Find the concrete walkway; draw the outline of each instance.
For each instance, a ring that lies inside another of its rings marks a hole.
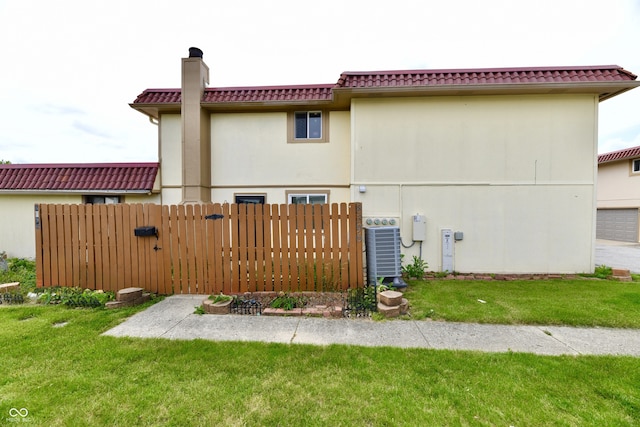
[[[640,243],[634,243],[624,242],[596,239],[595,262],[596,265],[605,265],[609,267],[629,270],[633,273],[640,274]]]
[[[399,320],[380,322],[365,320],[227,315],[195,315],[194,310],[207,296],[189,295],[173,295],[133,316],[103,335],[122,337],[160,338],[182,340],[203,339],[217,341],[254,341],[290,344],[306,344],[321,345],[340,344],[366,346],[390,346],[408,348],[471,350],[490,352],[525,352],[546,355],[628,355],[640,357],[640,329],[580,328],[552,326],[517,326]]]

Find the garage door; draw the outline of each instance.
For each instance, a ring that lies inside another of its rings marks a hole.
[[[596,239],[616,240],[619,241],[638,242],[638,209],[597,209]]]

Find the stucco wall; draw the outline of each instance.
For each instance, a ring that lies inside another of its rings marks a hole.
[[[162,190],[162,203],[167,205],[180,203],[182,200],[182,145],[181,114],[162,114],[159,127],[159,135],[160,171]]]
[[[593,271],[595,220],[595,161],[597,142],[597,98],[590,96],[558,96],[439,97],[418,99],[355,99],[352,104],[351,118],[354,200],[363,202],[364,217],[399,216],[404,244],[411,243],[412,215],[419,213],[427,217],[427,236],[422,246],[422,254],[433,270],[441,270],[441,228],[464,232],[464,239],[455,245],[455,270],[463,272],[565,273]],[[407,259],[419,253],[419,244],[405,251]],[[366,193],[355,191],[361,184],[366,186]]]
[[[2,219],[0,222],[0,251],[6,251],[9,257],[29,258],[31,259],[35,258],[35,228],[34,205],[37,203],[81,203],[82,199],[81,195],[67,195],[63,196],[49,195],[1,195],[0,202],[2,206]]]
[[[598,166],[598,175],[597,204],[598,208],[635,208],[640,207],[640,173],[631,173],[631,160],[626,160],[602,164]]]
[[[0,198],[1,211],[0,232],[0,251],[6,251],[9,257],[30,258],[35,258],[34,205],[38,203],[61,204],[80,204],[84,202],[81,194],[75,195],[12,195],[2,194]],[[126,203],[161,203],[159,194],[147,195],[130,195],[123,196]]]
[[[240,193],[266,194],[266,203],[287,203],[286,190],[293,190],[302,192],[314,190],[329,190],[330,202],[348,202],[350,198],[349,180],[350,176],[350,124],[348,112],[329,112],[329,142],[319,143],[287,143],[287,114],[283,112],[262,113],[211,114],[212,161],[212,201],[217,202],[233,202],[235,194]]]

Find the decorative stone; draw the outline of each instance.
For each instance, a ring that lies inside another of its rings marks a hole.
[[[401,292],[395,291],[388,291],[390,290],[379,293],[378,296],[379,302],[387,306],[394,306],[392,307],[398,306],[402,303],[403,295]]]
[[[408,312],[409,306],[409,302],[406,298],[402,298],[402,302],[400,306],[400,314],[403,315],[407,314]]]
[[[378,303],[377,308],[379,313],[381,313],[384,317],[389,318],[398,317],[400,314],[400,305],[394,306],[389,306],[382,303]]]
[[[12,282],[10,283],[1,284],[0,287],[0,293],[7,293],[13,291],[18,291],[19,289],[19,282]]]
[[[143,290],[142,288],[135,287],[126,288],[122,289],[117,292],[116,300],[122,302],[130,301],[134,301],[142,296]]]
[[[232,300],[214,302],[209,299],[205,299],[202,304],[205,313],[212,314],[229,314],[231,306]]]

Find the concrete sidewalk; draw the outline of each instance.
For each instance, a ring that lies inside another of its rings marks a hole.
[[[628,355],[640,357],[640,330],[600,328],[582,328],[551,326],[517,326],[401,320],[378,322],[370,320],[332,319],[301,317],[279,317],[232,315],[194,315],[195,308],[207,297],[203,295],[173,295],[133,316],[103,335],[122,337],[162,338],[181,340],[201,339],[219,341],[254,341],[293,344],[307,344],[320,345],[339,344],[369,346],[390,346],[408,348],[471,350],[491,352],[526,352],[545,355]]]
[[[614,268],[627,269],[636,274],[640,274],[640,244],[636,243],[602,240],[596,240],[595,257],[595,265],[605,265]]]

